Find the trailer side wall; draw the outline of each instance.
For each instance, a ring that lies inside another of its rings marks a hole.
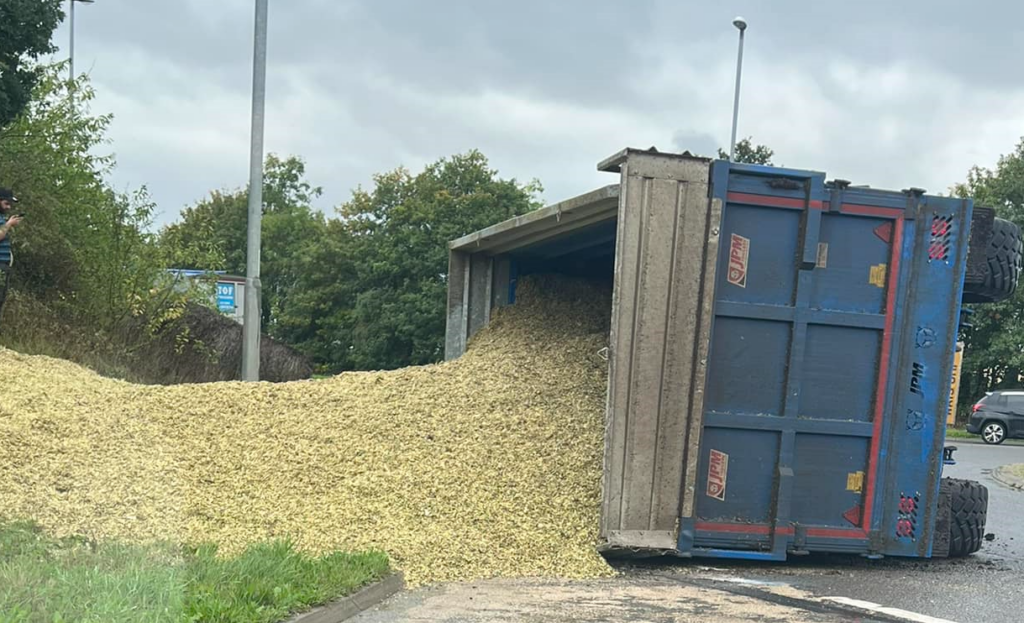
[[[709,160],[630,151],[617,164],[621,177],[613,301],[601,532],[607,548],[632,547],[675,549],[678,540],[681,515],[692,517],[700,432],[707,344],[710,327],[710,298],[702,294],[715,278],[720,204],[708,198]]]

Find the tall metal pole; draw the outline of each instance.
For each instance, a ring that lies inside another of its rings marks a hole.
[[[263,143],[266,73],[268,0],[255,0],[255,24],[251,132],[250,173],[248,209],[246,272],[244,303],[242,363],[242,381],[259,381],[260,354],[259,350],[261,305],[260,262],[263,176]]]
[[[742,66],[744,35],[747,24],[745,20],[741,17],[736,17],[733,21],[734,26],[739,30],[739,38],[734,100],[732,128],[729,155],[730,161],[733,162],[736,143],[740,89]]]
[[[69,60],[69,80],[73,82],[74,76],[74,55],[75,33],[75,8],[76,0],[70,0],[70,17],[69,21],[70,31]]]
[[[74,65],[75,31],[75,5],[80,2],[90,4],[95,0],[70,0],[69,28],[70,32],[69,57],[69,81],[73,82],[75,77]],[[69,96],[73,89],[69,88]]]

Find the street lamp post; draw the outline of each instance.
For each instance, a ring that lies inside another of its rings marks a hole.
[[[743,18],[738,16],[733,20],[733,24],[739,31],[739,38],[734,100],[731,137],[729,155],[731,163],[733,162],[737,135],[738,109],[739,105],[744,35],[747,26],[747,22]]]
[[[70,27],[69,64],[69,79],[73,81],[74,79],[74,55],[75,33],[75,4],[78,2],[89,4],[90,3],[94,3],[94,0],[70,0]]]
[[[244,303],[242,358],[242,381],[258,381],[260,360],[259,348],[261,311],[260,298],[261,291],[260,274],[261,230],[263,177],[263,144],[266,74],[268,0],[256,0],[254,46],[251,129],[250,172],[248,203],[246,271]]]

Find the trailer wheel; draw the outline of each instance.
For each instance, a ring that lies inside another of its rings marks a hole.
[[[1022,241],[1020,228],[1013,222],[995,217],[992,223],[991,235],[985,248],[983,258],[973,258],[973,264],[979,266],[980,270],[975,274],[969,274],[965,279],[962,299],[963,303],[988,303],[1001,301],[1012,295],[1016,289],[1022,265]],[[967,261],[972,264],[972,257]]]
[[[964,557],[980,550],[983,540],[987,515],[988,491],[986,487],[975,481],[950,478],[943,478],[941,482],[938,510],[933,547],[933,556]]]

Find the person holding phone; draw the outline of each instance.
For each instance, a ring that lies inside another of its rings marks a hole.
[[[0,265],[10,265],[13,259],[11,251],[9,236],[10,230],[21,222],[23,214],[12,214],[14,207],[18,200],[11,189],[0,187]]]
[[[10,243],[10,231],[21,222],[23,214],[13,214],[15,205],[19,202],[11,189],[0,187],[0,279],[2,283],[0,287],[0,308],[6,299],[10,278],[10,270],[13,263],[13,255]]]

